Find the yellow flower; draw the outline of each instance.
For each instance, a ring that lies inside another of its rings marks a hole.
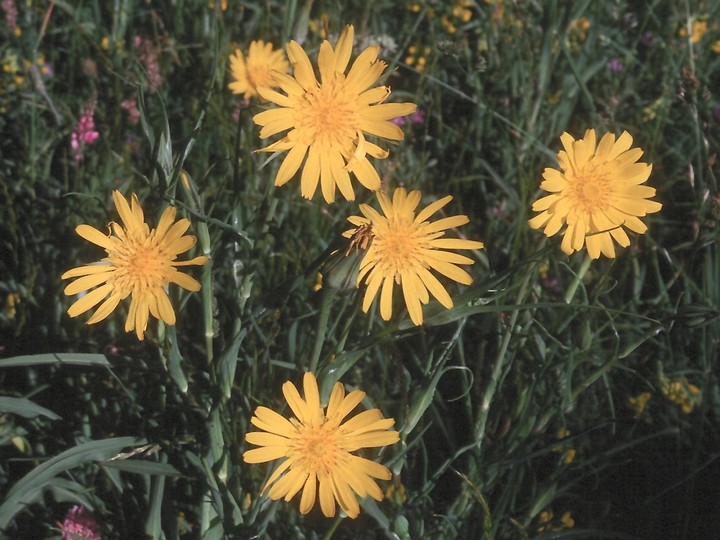
[[[639,417],[643,414],[647,407],[648,403],[652,396],[651,393],[646,391],[641,393],[636,396],[628,398],[628,404],[633,411],[636,417]]]
[[[276,174],[275,185],[280,186],[288,182],[305,162],[301,177],[301,195],[309,199],[313,197],[319,181],[326,202],[334,202],[336,185],[347,200],[355,199],[349,173],[353,173],[363,186],[371,190],[380,189],[380,177],[366,156],[382,159],[388,157],[388,152],[365,139],[365,133],[392,140],[401,140],[404,136],[402,130],[389,120],[415,112],[416,105],[411,103],[382,103],[389,95],[390,89],[384,86],[372,87],[386,68],[386,63],[377,60],[380,48],[376,46],[367,47],[357,58],[346,75],[345,71],[351,56],[354,30],[350,24],[341,34],[335,50],[326,39],[321,45],[318,56],[318,65],[321,82],[317,80],[308,56],[298,43],[291,41],[285,48],[294,69],[294,76],[278,75],[279,85],[287,95],[263,87],[259,91],[260,96],[281,107],[261,112],[253,117],[254,121],[262,127],[259,137],[263,139],[290,129],[282,139],[260,150],[266,152],[289,151]]]
[[[118,191],[113,191],[113,199],[123,225],[114,222],[110,224],[113,234],[107,236],[89,225],[81,224],[76,229],[77,235],[107,250],[107,257],[97,263],[72,269],[62,274],[61,279],[78,278],[67,286],[64,291],[67,296],[85,292],[68,310],[69,317],[76,317],[104,301],[90,318],[86,324],[98,323],[112,313],[121,300],[131,296],[131,302],[125,326],[125,332],[136,331],[138,339],[143,340],[150,314],[170,325],[174,325],[176,321],[175,313],[165,290],[170,281],[190,291],[198,291],[201,285],[193,278],[176,270],[177,266],[204,265],[208,257],[200,256],[187,261],[176,261],[176,256],[193,248],[197,239],[191,235],[183,236],[191,224],[188,219],[181,219],[175,223],[176,209],[170,206],[163,212],[157,229],[150,230],[144,220],[144,216],[136,195],[132,194],[132,207]]]
[[[9,292],[6,297],[6,303],[4,312],[6,316],[10,319],[15,318],[17,310],[17,305],[19,305],[21,301],[21,295],[17,292]]]
[[[295,417],[289,420],[263,405],[257,408],[250,422],[262,431],[248,432],[245,437],[247,442],[262,447],[246,451],[243,456],[246,463],[261,463],[285,458],[269,478],[263,489],[273,501],[282,498],[288,503],[301,489],[300,512],[306,514],[311,510],[318,494],[322,512],[327,517],[334,517],[336,509],[335,500],[351,519],[360,515],[356,495],[362,498],[368,495],[380,502],[384,495],[373,478],[389,480],[392,474],[386,467],[351,453],[362,448],[380,447],[396,443],[399,439],[398,432],[390,429],[394,423],[394,418],[384,419],[378,409],[366,410],[343,423],[344,418],[361,402],[366,393],[356,389],[346,396],[342,383],[336,383],[332,391],[326,411],[321,406],[317,382],[313,373],[306,372],[303,379],[304,399],[289,380],[282,387],[283,393]]]
[[[707,31],[708,27],[707,21],[694,21],[692,25],[692,31],[690,41],[695,44],[699,42]]]
[[[576,456],[576,451],[573,447],[566,448],[565,445],[558,445],[553,448],[553,452],[563,453],[562,462],[567,465],[571,464],[574,460]],[[565,427],[561,427],[556,434],[556,439],[564,439],[570,436],[571,432]]]
[[[230,58],[230,70],[234,81],[229,83],[228,87],[235,94],[244,94],[244,99],[249,99],[258,95],[258,87],[278,87],[278,74],[287,74],[289,70],[289,65],[281,49],[274,51],[272,43],[266,43],[260,40],[250,42],[247,58],[239,48]]]
[[[563,528],[572,528],[575,526],[575,522],[573,518],[572,517],[570,512],[564,512],[560,519],[562,525],[560,530]]]
[[[533,203],[532,210],[542,212],[529,221],[529,226],[536,229],[544,227],[544,234],[549,237],[557,233],[565,226],[561,248],[568,255],[586,245],[590,258],[597,259],[601,252],[606,256],[612,258],[616,257],[613,239],[621,246],[626,247],[631,243],[624,227],[638,234],[646,233],[647,227],[639,218],[662,209],[661,203],[647,200],[655,195],[655,189],[641,184],[647,180],[651,171],[651,165],[637,162],[643,152],[638,148],[630,149],[633,139],[626,131],[616,140],[613,134],[607,133],[596,146],[595,129],[588,129],[583,139],[576,140],[566,132],[560,137],[564,148],[557,155],[561,171],[547,167],[543,173],[544,180],[539,187],[552,193]]]
[[[381,287],[380,312],[383,320],[389,320],[392,314],[393,283],[401,286],[410,317],[414,324],[419,325],[423,322],[422,304],[429,303],[429,292],[446,308],[452,308],[453,303],[447,291],[430,270],[434,270],[453,280],[466,285],[472,282],[471,276],[457,265],[474,263],[472,259],[446,250],[451,249],[483,249],[483,242],[452,238],[442,238],[447,230],[470,222],[466,215],[449,216],[431,223],[427,219],[452,200],[452,196],[447,196],[430,204],[416,215],[415,210],[421,199],[421,191],[413,191],[408,194],[404,188],[397,188],[392,200],[383,192],[376,193],[384,216],[368,205],[362,203],[359,208],[363,216],[352,216],[347,219],[357,228],[343,232],[344,236],[349,238],[362,229],[371,228],[372,239],[360,266],[357,282],[358,287],[364,278],[367,286],[362,308],[366,313]]]
[[[557,520],[555,520],[552,510],[545,510],[538,515],[538,526],[537,528],[538,532],[549,531],[560,531],[564,529],[575,527],[575,522],[570,512],[566,512]]]
[[[702,400],[701,390],[695,385],[688,382],[687,378],[683,376],[679,376],[669,379],[662,374],[660,382],[660,386],[663,393],[670,400],[679,405],[684,413],[689,414],[695,406],[700,404]]]
[[[702,39],[703,35],[707,32],[708,26],[707,21],[694,20],[691,25],[691,30],[690,39],[691,43],[696,44]],[[687,27],[684,25],[679,28],[678,33],[679,36],[684,37],[688,36]]]

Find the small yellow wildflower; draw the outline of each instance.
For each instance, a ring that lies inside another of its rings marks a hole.
[[[241,50],[237,49],[234,54],[230,56],[230,72],[234,80],[227,85],[234,94],[243,94],[244,99],[249,99],[258,96],[258,87],[273,88],[279,86],[279,75],[288,73],[289,65],[282,50],[273,50],[273,45],[260,40],[255,40],[250,43],[247,57]]]
[[[633,411],[635,416],[639,417],[643,414],[646,409],[649,402],[652,396],[651,392],[646,391],[641,393],[636,396],[628,398],[628,404]]]
[[[679,376],[669,379],[662,374],[660,381],[660,387],[663,394],[671,401],[679,405],[685,414],[689,414],[702,400],[701,391],[696,385],[689,383],[688,379],[683,376]]]
[[[21,295],[17,292],[9,292],[6,297],[5,308],[4,312],[8,319],[12,319],[16,316],[17,308],[21,300]]]
[[[175,207],[168,207],[163,213],[157,228],[152,231],[144,221],[144,215],[136,195],[132,194],[131,205],[119,191],[113,191],[113,200],[124,225],[112,222],[110,226],[113,234],[106,235],[89,225],[81,224],[76,229],[77,234],[86,240],[105,249],[108,255],[100,262],[72,269],[62,274],[61,279],[78,278],[67,286],[64,291],[67,296],[84,293],[67,311],[70,317],[75,317],[102,303],[86,324],[94,324],[103,320],[113,312],[120,302],[130,296],[131,302],[125,326],[125,332],[136,331],[138,339],[143,340],[150,315],[172,326],[177,320],[165,288],[172,282],[192,292],[200,290],[200,283],[188,275],[178,271],[176,267],[206,264],[207,257],[201,256],[185,261],[175,261],[178,255],[187,251],[195,245],[196,237],[185,234],[191,224],[187,218],[175,222],[176,211]]]
[[[576,456],[576,450],[571,447],[567,447],[567,443],[562,445],[558,445],[553,448],[554,452],[562,453],[562,462],[567,465],[571,464],[574,460]],[[556,439],[564,439],[568,437],[571,433],[567,428],[561,427],[556,434]]]
[[[690,41],[692,44],[696,44],[701,41],[702,38],[708,29],[708,25],[707,21],[701,20],[696,20],[692,22],[691,27]],[[677,33],[682,37],[687,37],[687,30],[686,26],[682,26]]]
[[[285,47],[294,71],[293,76],[277,73],[279,85],[287,96],[263,86],[257,89],[262,98],[280,107],[261,112],[253,117],[254,122],[262,127],[260,134],[261,140],[288,130],[282,139],[260,150],[264,152],[288,152],[279,168],[275,180],[275,186],[282,186],[295,176],[302,166],[301,195],[309,199],[313,197],[319,182],[325,201],[334,203],[336,187],[346,199],[353,200],[355,195],[351,182],[350,173],[366,188],[374,191],[380,188],[381,182],[379,174],[367,158],[385,159],[390,153],[365,139],[365,134],[396,141],[404,139],[404,132],[390,120],[411,114],[417,109],[414,103],[383,103],[391,93],[387,86],[373,86],[388,66],[377,58],[381,49],[377,46],[370,46],[360,53],[346,73],[352,53],[354,30],[353,25],[348,25],[339,37],[335,48],[327,41],[322,42],[318,55],[319,83],[308,55],[297,42],[292,41]]]
[[[660,210],[662,205],[648,198],[655,196],[655,188],[641,185],[650,177],[651,165],[636,162],[642,155],[642,150],[638,148],[631,149],[633,140],[631,135],[625,131],[617,140],[613,134],[607,133],[597,145],[595,129],[588,129],[583,139],[576,140],[566,132],[560,137],[564,148],[556,155],[561,169],[545,168],[540,188],[551,193],[535,202],[531,208],[541,213],[529,220],[529,226],[535,229],[544,228],[544,234],[549,237],[562,231],[563,237],[560,249],[568,255],[586,246],[591,258],[597,259],[601,253],[610,258],[616,257],[613,240],[623,247],[630,246],[630,240],[624,228],[639,234],[646,233],[647,227],[639,218]]]
[[[363,311],[367,312],[375,297],[380,293],[380,315],[385,320],[389,320],[392,314],[392,301],[394,284],[400,285],[411,320],[416,326],[423,323],[422,305],[430,301],[430,293],[447,309],[453,308],[453,301],[445,288],[430,270],[437,272],[459,283],[467,285],[472,282],[472,277],[458,265],[473,265],[473,259],[447,250],[474,250],[483,248],[483,242],[457,238],[443,238],[446,230],[464,225],[470,221],[466,215],[456,215],[430,222],[429,218],[452,200],[450,195],[431,203],[416,215],[415,211],[422,197],[420,191],[415,190],[408,194],[405,188],[397,188],[391,198],[383,192],[378,192],[377,197],[384,215],[368,205],[360,204],[361,216],[352,216],[347,219],[356,227],[343,233],[344,237],[351,238],[361,230],[368,230],[371,236],[367,250],[361,262],[357,280],[358,287],[363,280],[367,285],[362,307]]]
[[[288,503],[301,489],[300,512],[307,515],[319,497],[321,510],[326,517],[334,517],[337,503],[350,518],[356,518],[359,514],[358,496],[362,498],[368,495],[380,502],[384,494],[374,479],[390,480],[392,476],[389,469],[373,461],[351,454],[360,449],[387,446],[399,441],[399,433],[392,429],[394,418],[384,419],[379,409],[369,409],[344,422],[348,414],[361,402],[366,393],[356,389],[345,396],[344,386],[338,382],[333,388],[326,409],[321,406],[317,381],[313,373],[306,372],[303,379],[304,399],[289,380],[281,388],[294,417],[289,420],[269,408],[259,406],[250,422],[261,431],[248,432],[244,438],[249,443],[260,447],[244,452],[243,458],[246,463],[261,463],[283,459],[261,490],[272,500],[284,499]]]
[[[575,527],[575,522],[570,512],[566,512],[557,520],[555,520],[552,510],[544,510],[538,516],[538,523],[537,530],[538,532],[551,531],[560,531],[566,529]]]

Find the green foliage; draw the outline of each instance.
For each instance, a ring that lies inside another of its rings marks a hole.
[[[0,22],[0,354],[0,530],[12,537],[47,537],[74,503],[90,508],[107,538],[586,538],[711,537],[719,527],[715,496],[719,466],[720,206],[717,153],[720,138],[720,4],[700,0],[648,2],[530,1],[244,1],[166,0],[17,2],[16,28]],[[390,158],[376,162],[385,187],[420,189],[428,202],[451,193],[448,213],[470,216],[461,234],[485,242],[485,250],[473,254],[472,286],[449,286],[454,308],[429,303],[423,327],[415,327],[396,301],[393,320],[383,322],[375,305],[363,314],[360,290],[345,286],[354,269],[336,266],[331,256],[358,203],[375,203],[371,193],[357,191],[358,201],[326,205],[318,193],[311,202],[300,197],[297,178],[276,189],[272,183],[279,161],[253,152],[263,145],[251,117],[267,106],[230,94],[228,55],[257,38],[281,45],[296,38],[314,58],[327,27],[331,40],[351,22],[361,43],[382,42],[392,101],[413,101],[424,111],[424,121],[404,125],[405,140],[389,146]],[[290,504],[259,495],[271,468],[243,463],[249,420],[258,404],[288,415],[280,389],[284,381],[299,382],[305,370],[316,371],[324,400],[337,380],[367,393],[362,405],[394,418],[401,443],[366,455],[393,470],[382,502],[366,499],[356,520],[299,514],[296,497]],[[73,231],[82,222],[100,229],[117,218],[110,199],[113,190],[138,193],[151,228],[169,203],[188,219],[209,264],[189,271],[203,284],[199,294],[169,289],[178,325],[151,323],[143,343],[124,331],[126,304],[99,325],[85,326],[86,315],[70,319],[61,273],[100,258],[100,249],[83,242]],[[557,236],[549,239],[526,225],[544,167],[553,167],[564,130],[579,138],[589,128],[616,134],[628,129],[653,170],[650,181],[664,207],[616,258],[586,262],[583,254],[563,255]],[[78,162],[69,141],[88,105],[94,105],[98,141],[84,146]],[[331,286],[313,292],[317,271],[331,274]]]

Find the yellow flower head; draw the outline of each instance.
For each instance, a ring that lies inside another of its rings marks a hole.
[[[239,48],[230,58],[230,70],[234,81],[229,83],[228,87],[235,94],[244,94],[243,98],[248,99],[258,96],[258,87],[278,87],[278,74],[287,74],[289,70],[289,65],[282,50],[273,50],[273,43],[266,43],[260,40],[250,42],[247,58]]]
[[[201,286],[195,279],[177,270],[177,266],[204,265],[208,257],[200,256],[187,261],[176,261],[176,256],[193,248],[197,239],[191,235],[183,236],[190,226],[188,218],[175,222],[176,211],[175,207],[168,207],[162,215],[157,229],[150,230],[144,219],[143,213],[136,195],[132,195],[131,206],[119,191],[113,191],[113,199],[123,225],[114,222],[110,224],[113,234],[107,235],[88,225],[82,224],[75,229],[79,236],[105,249],[108,255],[100,262],[72,269],[62,274],[61,279],[78,278],[67,286],[64,291],[67,296],[85,292],[67,311],[71,317],[79,316],[104,300],[86,324],[98,323],[112,313],[121,300],[131,296],[131,302],[125,326],[125,332],[136,331],[138,339],[143,340],[150,314],[170,325],[174,325],[176,321],[175,313],[165,290],[170,281],[190,291],[199,291]]]
[[[636,396],[632,396],[628,398],[628,404],[633,411],[636,417],[640,417],[645,411],[652,396],[651,392],[646,391],[641,393]]]
[[[408,194],[404,188],[397,188],[391,200],[384,192],[378,192],[377,196],[384,215],[364,203],[360,205],[361,216],[352,216],[347,219],[357,228],[345,231],[344,236],[351,237],[362,228],[371,227],[372,240],[360,265],[357,284],[365,280],[367,287],[363,303],[363,311],[367,312],[382,285],[380,312],[383,320],[389,320],[392,314],[392,299],[394,282],[401,286],[410,317],[414,324],[419,325],[423,322],[422,304],[429,303],[429,292],[446,308],[452,308],[453,303],[446,289],[430,271],[434,270],[453,280],[466,285],[472,282],[471,276],[457,265],[474,263],[473,259],[445,250],[452,249],[483,249],[483,242],[452,238],[442,238],[447,229],[458,227],[470,221],[466,215],[449,216],[431,223],[428,219],[452,200],[452,196],[447,196],[430,204],[416,215],[415,211],[421,199],[421,191],[413,191]]]
[[[595,129],[588,129],[583,139],[575,140],[567,132],[560,136],[564,149],[557,154],[560,170],[545,168],[540,188],[551,193],[535,202],[531,209],[542,212],[529,221],[529,226],[536,229],[544,227],[544,234],[549,237],[557,233],[564,227],[561,249],[568,255],[586,246],[591,258],[597,259],[601,253],[610,258],[616,257],[613,239],[621,246],[626,247],[631,244],[625,228],[639,234],[646,232],[647,226],[638,218],[660,210],[663,205],[648,199],[656,194],[654,188],[642,185],[650,175],[651,165],[636,162],[644,152],[638,148],[631,149],[632,137],[626,131],[617,139],[610,133],[604,135],[597,147]]]
[[[692,26],[692,30],[691,39],[692,43],[698,43],[702,39],[703,35],[707,32],[708,26],[707,21],[695,21]]]
[[[377,60],[380,50],[379,46],[369,46],[357,58],[346,75],[345,72],[351,56],[354,33],[353,26],[349,25],[340,35],[335,50],[326,39],[321,45],[318,56],[318,65],[321,82],[317,80],[310,60],[300,45],[292,40],[286,47],[288,57],[293,66],[295,76],[278,75],[279,86],[287,95],[265,88],[258,89],[264,99],[281,107],[257,113],[252,120],[262,128],[259,135],[262,139],[289,130],[282,139],[260,150],[267,152],[289,151],[276,174],[275,185],[280,186],[288,182],[305,162],[301,177],[301,195],[309,200],[315,193],[319,182],[326,202],[334,202],[336,185],[345,199],[354,200],[354,193],[349,174],[352,172],[362,185],[371,190],[380,189],[380,177],[369,161],[367,155],[380,159],[388,157],[387,151],[365,139],[365,133],[392,140],[403,140],[403,131],[389,120],[415,112],[416,105],[411,103],[382,103],[389,95],[390,89],[384,86],[372,87],[385,69],[387,64]]]
[[[303,378],[304,400],[289,380],[281,389],[295,417],[289,420],[268,408],[259,406],[250,422],[262,431],[248,432],[245,437],[247,442],[260,447],[246,451],[243,456],[246,463],[262,463],[282,458],[282,462],[269,478],[263,489],[273,501],[282,498],[288,503],[301,489],[300,512],[306,515],[314,506],[318,489],[321,510],[326,517],[334,517],[336,509],[335,500],[350,518],[359,516],[359,507],[356,495],[362,498],[369,495],[378,501],[382,500],[383,493],[373,478],[389,480],[392,474],[386,467],[351,453],[362,448],[382,447],[399,442],[399,433],[391,429],[395,419],[384,419],[378,409],[367,410],[344,422],[345,417],[361,402],[366,393],[356,389],[346,396],[342,383],[335,383],[326,410],[322,409],[316,377],[307,371]]]

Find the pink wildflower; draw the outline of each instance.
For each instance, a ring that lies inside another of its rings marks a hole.
[[[149,83],[148,88],[150,92],[156,92],[163,81],[160,71],[158,56],[159,49],[152,41],[136,36],[134,40],[134,46],[139,52],[141,61],[146,71]]]
[[[75,161],[77,165],[82,161],[84,146],[94,144],[100,136],[99,132],[95,131],[94,115],[95,105],[94,103],[87,106],[79,120],[75,130],[71,136],[71,147],[75,155]]]
[[[13,31],[17,28],[17,18],[18,14],[16,5],[15,4],[15,0],[2,0],[1,6],[5,14],[5,23],[8,28]]]
[[[408,123],[415,125],[424,123],[425,119],[425,111],[419,108],[414,112],[406,117],[402,116],[391,119],[390,122],[398,126],[402,126]]]
[[[100,528],[89,511],[84,506],[76,505],[69,510],[61,527],[62,536],[63,540],[101,540]]]
[[[608,65],[608,69],[613,73],[619,73],[623,71],[624,67],[622,63],[619,59],[615,58],[614,58],[609,61]]]
[[[140,119],[140,113],[137,107],[137,103],[135,99],[126,99],[121,102],[121,108],[127,111],[128,115],[128,120],[131,125],[137,125]]]

